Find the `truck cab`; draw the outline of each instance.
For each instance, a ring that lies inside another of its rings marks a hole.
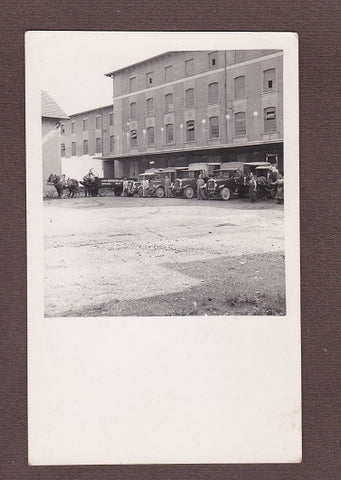
[[[229,162],[225,163],[222,163],[219,168],[214,171],[214,176],[207,181],[207,192],[209,197],[219,197],[225,201],[230,199],[233,194],[238,194],[244,197],[246,188],[244,178],[244,167],[242,162]]]
[[[196,192],[197,179],[201,173],[206,182],[210,177],[214,175],[214,170],[218,168],[220,164],[219,162],[211,163],[193,163],[188,166],[188,169],[183,171],[178,174],[177,178],[174,183],[173,188],[174,195],[178,196],[183,195],[189,199],[193,198]]]

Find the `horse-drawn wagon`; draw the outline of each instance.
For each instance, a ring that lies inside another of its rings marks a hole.
[[[123,179],[108,178],[104,178],[96,177],[90,178],[87,176],[80,182],[83,186],[85,191],[85,195],[94,197],[99,196],[107,196],[111,192],[113,192],[115,196],[121,196],[123,189]],[[132,196],[129,193],[129,182],[133,182],[130,180],[128,180],[128,196]]]

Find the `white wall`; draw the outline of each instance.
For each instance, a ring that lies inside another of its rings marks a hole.
[[[103,167],[103,161],[99,159],[95,159],[91,156],[84,155],[82,156],[66,157],[62,157],[62,172],[67,177],[75,179],[80,180],[87,174],[90,168],[93,168],[94,172],[98,174],[99,178],[104,176]]]

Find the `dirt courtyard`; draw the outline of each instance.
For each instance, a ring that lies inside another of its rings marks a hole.
[[[284,220],[284,208],[270,200],[252,204],[248,199],[235,199],[225,202],[218,200],[203,201],[174,198],[167,199],[110,197],[95,198],[44,200],[45,278],[45,315],[50,317],[67,316],[90,316],[247,315],[285,315]]]

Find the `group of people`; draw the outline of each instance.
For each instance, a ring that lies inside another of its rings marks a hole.
[[[276,188],[276,192],[274,197],[277,204],[284,204],[284,179],[282,175],[278,173],[276,180],[272,181],[268,180],[267,186],[271,188]],[[253,173],[250,173],[248,182],[247,183],[249,190],[249,196],[252,203],[257,201],[258,196],[257,191],[260,187],[258,183],[256,178]]]
[[[172,197],[172,185],[170,177],[167,174],[164,178],[164,183],[165,197],[168,198]],[[150,182],[146,176],[142,180],[141,184],[142,190],[142,196],[146,198],[148,191],[152,186],[152,182]],[[124,177],[123,184],[123,192],[124,196],[128,195],[126,193],[129,187],[129,183],[127,179],[125,178]]]

